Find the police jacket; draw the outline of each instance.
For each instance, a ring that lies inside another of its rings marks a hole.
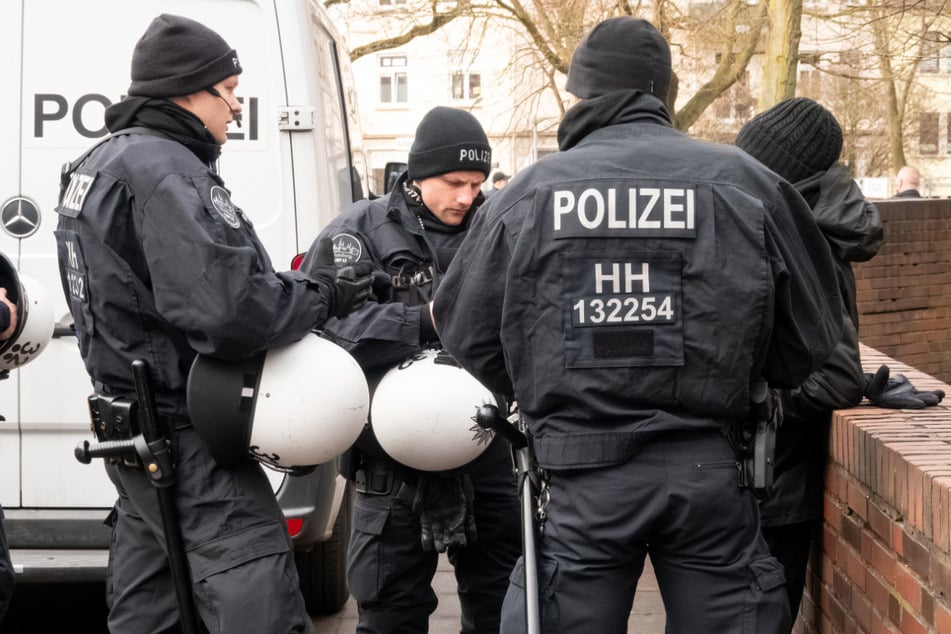
[[[821,516],[824,470],[828,454],[828,432],[832,410],[854,407],[861,402],[865,382],[858,344],[859,317],[856,302],[855,278],[850,263],[867,261],[877,253],[882,243],[883,231],[877,206],[865,200],[860,189],[841,164],[837,164],[828,170],[793,184],[810,205],[819,227],[830,246],[837,269],[837,281],[841,295],[840,309],[843,326],[841,339],[829,359],[797,388],[779,392],[783,410],[783,422],[778,431],[774,469],[775,479],[771,495],[760,503],[763,526],[771,526],[807,521]]]
[[[440,347],[439,340],[424,314],[445,271],[463,240],[476,208],[484,199],[480,193],[462,224],[456,227],[445,226],[427,210],[404,172],[389,193],[376,199],[359,201],[327,225],[302,261],[301,269],[307,271],[318,258],[319,248],[328,244],[322,238],[329,237],[335,263],[340,267],[360,261],[373,263],[374,273],[373,297],[365,306],[343,318],[330,318],[323,328],[323,335],[349,351],[364,370],[372,392],[387,371],[424,349]],[[368,424],[355,446],[365,454],[381,457],[386,455]],[[413,471],[401,466],[404,477]]]
[[[376,199],[359,201],[328,224],[305,257],[300,269],[307,271],[318,256],[318,245],[325,236],[331,238],[335,264],[342,266],[359,261],[372,263],[374,268],[374,298],[364,307],[343,318],[331,318],[323,327],[324,335],[349,351],[367,374],[371,385],[388,370],[424,348],[438,345],[438,339],[421,332],[422,311],[426,311],[442,276],[463,240],[475,208],[483,200],[480,193],[462,225],[457,227],[439,226],[438,221],[423,221],[429,213],[407,185],[408,179],[405,171],[389,193]]]
[[[763,376],[773,385],[794,388],[828,357],[840,334],[839,297],[829,250],[805,202],[790,185],[736,148],[701,142],[671,128],[665,106],[652,96],[634,91],[612,93],[577,104],[567,114],[558,133],[561,150],[521,172],[481,210],[435,298],[435,322],[444,347],[491,390],[515,396],[532,435],[539,464],[550,469],[611,465],[630,458],[643,438],[676,429],[721,429],[748,415],[750,379]]]
[[[230,193],[209,162],[204,128],[198,118],[166,101],[140,98],[119,103],[121,118],[113,111],[111,130],[118,131],[124,122],[137,126],[109,138],[64,171],[56,235],[60,273],[82,355],[89,375],[107,393],[133,392],[131,361],[143,358],[151,367],[159,412],[168,416],[186,418],[185,387],[190,366],[197,352],[227,359],[245,358],[272,347],[296,341],[325,320],[330,308],[326,297],[333,297],[330,278],[311,279],[299,272],[276,273],[246,214],[232,202]]]

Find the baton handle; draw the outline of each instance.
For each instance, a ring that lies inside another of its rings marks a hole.
[[[79,462],[83,464],[90,464],[93,458],[118,457],[134,456],[137,452],[132,439],[126,440],[105,441],[93,444],[86,440],[84,440],[78,444],[74,451],[74,455]]]
[[[139,359],[132,362],[132,368],[137,400],[139,405],[138,412],[141,432],[148,443],[162,439],[161,432],[158,428],[155,402],[147,363],[143,360]]]
[[[500,415],[497,406],[492,404],[484,404],[478,408],[475,420],[482,427],[486,429],[490,429],[498,433],[503,437],[516,449],[521,449],[527,447],[527,440],[524,434],[517,429],[507,420]]]

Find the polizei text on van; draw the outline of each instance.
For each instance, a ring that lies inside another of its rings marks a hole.
[[[85,138],[96,139],[107,135],[108,131],[104,123],[104,111],[113,103],[107,96],[97,93],[88,93],[80,96],[70,104],[66,96],[54,93],[35,93],[34,98],[34,137],[41,138],[63,134],[61,129],[47,129],[58,123],[70,123],[73,131]],[[242,122],[246,122],[247,127],[233,132],[229,131],[228,136],[229,140],[257,140],[259,136],[258,97],[239,97],[238,101],[245,105]]]

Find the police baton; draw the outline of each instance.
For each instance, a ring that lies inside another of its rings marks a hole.
[[[515,457],[522,508],[522,526],[526,612],[526,634],[540,634],[541,630],[534,506],[534,494],[531,475],[532,471],[530,447],[526,435],[501,416],[497,407],[491,404],[486,404],[478,408],[475,421],[482,427],[496,431],[511,444]]]
[[[122,457],[138,457],[150,482],[156,489],[169,563],[180,615],[181,627],[184,634],[199,634],[198,617],[191,589],[192,584],[174,499],[175,470],[169,442],[158,427],[156,408],[147,363],[143,360],[135,360],[132,365],[136,394],[136,417],[141,431],[130,439],[98,442],[83,441],[75,448],[75,456],[82,464],[89,464],[93,458]]]

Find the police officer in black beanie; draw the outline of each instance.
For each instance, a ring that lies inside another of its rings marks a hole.
[[[773,489],[769,496],[759,502],[763,532],[772,553],[783,564],[791,613],[797,615],[804,589],[809,550],[820,531],[823,506],[824,476],[828,455],[828,438],[832,410],[855,407],[862,399],[865,382],[859,351],[855,279],[850,263],[868,261],[878,252],[884,236],[877,207],[868,201],[839,160],[843,142],[841,128],[832,113],[812,99],[799,97],[785,100],[752,118],[738,133],[735,144],[790,182],[809,204],[824,238],[831,248],[836,264],[836,278],[841,296],[842,336],[831,357],[798,387],[779,391],[784,420],[777,434]]]
[[[190,424],[186,402],[186,375],[197,353],[237,360],[300,339],[334,315],[343,315],[365,302],[370,286],[369,268],[354,267],[354,281],[339,279],[331,261],[312,268],[310,277],[298,272],[275,272],[260,240],[214,168],[229,127],[243,110],[235,94],[242,69],[236,52],[216,32],[189,18],[165,14],[155,17],[134,48],[128,97],[106,109],[106,124],[112,135],[68,166],[63,175],[56,232],[63,289],[74,320],[80,352],[101,403],[116,395],[135,394],[131,362],[143,358],[151,370],[159,421],[173,437],[176,466],[176,502],[197,611],[207,631],[217,633],[305,632],[310,629],[283,514],[259,462],[247,460],[227,469],[218,466]],[[142,466],[111,458],[105,468],[117,491],[107,587],[108,625],[111,632],[167,632],[177,628],[178,614],[156,493]],[[119,439],[129,430],[115,429]]]
[[[494,198],[463,244],[434,299],[434,319],[443,345],[463,366],[493,391],[515,397],[546,480],[548,502],[537,549],[542,628],[546,634],[585,632],[626,633],[638,580],[649,555],[666,605],[667,632],[772,633],[788,630],[790,618],[780,564],[770,554],[760,531],[756,499],[739,475],[738,456],[727,436],[750,416],[752,385],[763,378],[779,387],[794,388],[830,355],[841,329],[833,262],[806,203],[786,182],[734,147],[700,142],[672,128],[667,102],[672,73],[670,51],[664,38],[647,20],[619,16],[596,25],[580,43],[569,67],[567,89],[574,99],[558,130],[560,151],[533,164]],[[523,560],[519,560],[503,606],[503,633],[526,630]]]
[[[428,621],[438,602],[432,584],[439,555],[445,549],[455,570],[461,609],[461,633],[486,634],[499,631],[499,615],[509,576],[520,551],[519,507],[511,453],[502,438],[496,438],[476,460],[451,472],[423,472],[396,462],[383,451],[369,427],[344,458],[342,474],[350,480],[355,495],[348,558],[348,584],[359,610],[358,632],[415,634],[429,632]],[[372,388],[387,371],[423,350],[441,347],[430,316],[429,303],[469,229],[483,197],[479,189],[491,170],[491,149],[481,125],[468,111],[438,106],[427,113],[420,122],[408,158],[408,168],[387,196],[358,202],[331,222],[308,252],[301,269],[330,256],[324,237],[332,238],[332,254],[339,267],[367,261],[375,267],[374,300],[345,318],[329,320],[323,333],[350,351],[364,369]],[[444,539],[431,539],[436,530],[423,532],[422,516],[466,519],[450,527],[446,522]],[[428,492],[421,504],[419,491]],[[426,404],[418,403],[422,417]]]

